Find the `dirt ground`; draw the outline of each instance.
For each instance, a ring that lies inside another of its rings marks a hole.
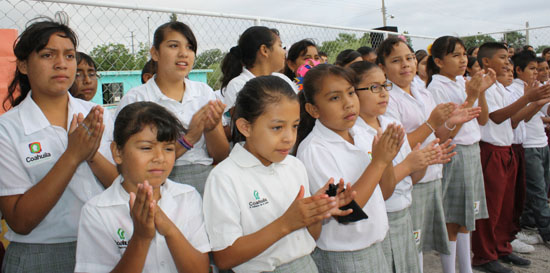
[[[535,252],[528,254],[518,254],[518,255],[527,259],[531,260],[532,264],[527,268],[523,268],[509,265],[505,264],[505,265],[510,267],[517,273],[550,273],[550,249],[542,245],[535,245]],[[430,253],[424,253],[424,273],[438,273],[442,272],[440,259],[438,254],[435,252]],[[457,265],[456,272],[459,273],[458,267]],[[475,272],[482,272],[480,271],[472,270]]]

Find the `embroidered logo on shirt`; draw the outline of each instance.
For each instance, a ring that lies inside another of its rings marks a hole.
[[[369,159],[372,160],[372,152],[370,151],[369,150],[368,155]]]
[[[255,208],[263,206],[269,203],[269,202],[266,197],[262,198],[261,198],[258,191],[256,190],[254,190],[253,195],[255,199],[255,201],[253,201],[249,202],[249,208]]]
[[[474,201],[474,213],[475,215],[479,214],[479,209],[480,201]]]
[[[413,231],[413,234],[416,246],[417,245],[419,245],[421,240],[421,230],[420,230]]]
[[[34,164],[49,161],[51,154],[48,152],[41,153],[43,152],[43,150],[40,142],[32,142],[28,144],[29,151],[33,155],[25,157],[25,161],[30,164]]]
[[[39,153],[42,151],[41,145],[40,142],[32,142],[34,143],[30,143],[29,146],[30,152],[34,154]]]
[[[128,244],[128,243],[125,239],[125,231],[121,228],[119,228],[116,233],[120,239],[120,242],[119,240],[115,240],[116,244],[120,250],[122,248],[127,248]]]

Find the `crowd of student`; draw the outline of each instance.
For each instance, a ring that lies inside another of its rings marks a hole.
[[[550,210],[548,202],[550,156],[544,122],[548,121],[550,96],[549,73],[550,48],[539,57],[527,47],[520,52],[494,41],[469,50],[458,37],[441,36],[426,50],[415,51],[401,38],[389,37],[374,49],[342,50],[333,66],[312,40],[301,40],[285,51],[277,30],[259,26],[247,28],[222,61],[222,89],[218,95],[206,84],[188,80],[199,45],[190,27],[178,21],[160,25],[155,32],[150,60],[143,69],[142,84],[123,96],[114,115],[89,101],[97,89],[97,72],[93,59],[77,50],[77,36],[67,25],[42,19],[31,22],[14,44],[17,67],[4,104],[10,110],[0,117],[0,210],[9,227],[5,238],[10,241],[3,260],[2,272],[204,272],[213,271],[232,272],[423,272],[423,252],[438,251],[443,273],[455,272],[456,260],[461,273],[472,272],[472,266],[488,272],[514,272],[498,261],[529,267],[530,261],[515,254],[535,251],[531,244],[550,243]],[[538,235],[521,232],[523,227],[536,228]]]

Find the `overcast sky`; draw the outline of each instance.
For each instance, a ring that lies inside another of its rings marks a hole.
[[[407,31],[412,34],[432,36],[439,36],[447,34],[458,35],[475,34],[479,32],[490,32],[522,28],[528,20],[531,27],[550,25],[550,0],[466,0],[460,1],[438,0],[385,0],[388,16],[393,15],[394,19],[388,19],[388,25],[398,26],[400,31]],[[274,1],[256,0],[200,0],[196,1],[184,0],[117,0],[116,2],[138,3],[145,5],[165,6],[165,7],[258,16],[362,28],[373,28],[382,26],[381,0],[278,0]],[[547,37],[550,42],[550,29]]]

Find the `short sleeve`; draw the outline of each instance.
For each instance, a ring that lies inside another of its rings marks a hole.
[[[227,173],[220,170],[221,166],[217,166],[210,174],[206,182],[204,196],[203,208],[207,233],[209,237],[212,250],[217,251],[222,250],[230,246],[240,237],[244,235],[240,221],[241,223],[240,209],[237,196],[232,182],[232,178]]]
[[[428,90],[431,94],[434,101],[435,101],[436,105],[439,104],[443,103],[452,102],[448,95],[449,90],[448,92],[441,84],[437,84],[434,82],[428,86]]]
[[[230,112],[229,112],[231,108],[233,108],[236,102],[237,95],[244,85],[242,81],[236,78],[232,79],[224,89],[222,89],[221,94],[223,98],[223,102],[226,106],[224,110],[224,113],[222,117],[222,125],[227,126],[230,124],[231,120]]]
[[[399,104],[395,97],[390,95],[390,99],[385,113],[384,116],[394,119],[401,122],[402,124],[403,120],[401,114],[399,110]]]
[[[10,139],[6,128],[0,125],[0,152],[0,174],[0,196],[6,196],[22,194],[32,187],[34,186],[23,165],[20,160],[20,156],[16,150],[17,145]]]
[[[502,103],[503,98],[501,96],[498,91],[496,86],[494,84],[493,86],[486,90],[485,93],[487,103],[488,107],[488,112],[491,113],[500,109],[504,107]]]
[[[345,176],[344,175],[341,168],[339,168],[339,164],[330,151],[323,146],[310,143],[310,146],[298,152],[298,157],[302,162],[306,168],[308,180],[309,180],[310,192],[313,195],[328,182],[329,178],[334,178],[335,183]]]
[[[137,101],[138,101],[136,95],[133,94],[136,92],[136,89],[132,89],[125,94],[119,102],[115,112],[115,114],[113,118],[113,122],[115,120],[121,110],[126,106]]]
[[[75,272],[110,272],[117,264],[121,258],[120,252],[110,240],[111,236],[106,230],[99,211],[88,203],[82,209],[79,225],[78,234],[76,256],[76,263]]]
[[[183,233],[186,238],[193,247],[203,253],[209,252],[211,250],[205,225],[204,220],[202,206],[202,200],[199,193],[195,189],[191,193],[185,194],[187,199],[184,206],[180,208],[186,208],[178,210],[186,217],[181,217],[181,219],[185,219],[185,227]]]

